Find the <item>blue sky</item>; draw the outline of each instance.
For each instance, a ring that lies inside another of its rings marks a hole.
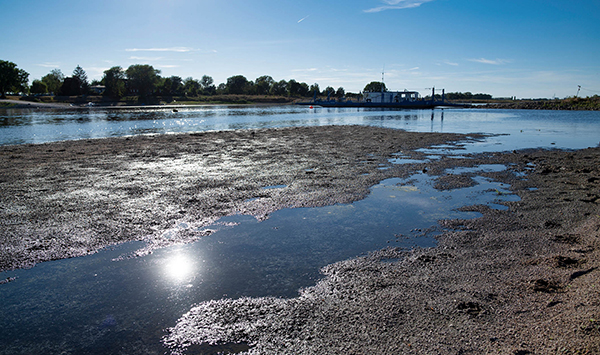
[[[38,79],[56,67],[69,76],[78,64],[86,71],[90,79],[100,79],[104,70],[117,65],[126,68],[132,64],[149,64],[161,70],[161,75],[201,78],[204,74],[212,76],[217,84],[231,76],[241,74],[252,80],[262,75],[271,75],[275,80],[290,79],[322,86],[344,87],[346,91],[359,92],[368,82],[381,80],[381,72],[385,71],[385,84],[392,90],[416,90],[426,94],[432,86],[454,92],[489,93],[497,97],[516,96],[520,98],[574,96],[580,84],[582,96],[600,94],[600,0],[557,1],[553,0],[319,0],[292,1],[282,0],[134,0],[70,1],[0,0],[0,59],[11,61],[30,73],[30,80]]]

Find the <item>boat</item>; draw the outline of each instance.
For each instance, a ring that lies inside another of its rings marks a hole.
[[[441,100],[436,100],[435,93],[435,88],[433,88],[431,98],[427,99],[421,97],[418,91],[400,91],[363,92],[361,99],[357,100],[339,99],[331,99],[330,93],[326,100],[318,99],[315,94],[312,100],[305,102],[298,102],[295,104],[302,105],[329,107],[353,107],[376,108],[418,109],[427,109],[441,106],[456,107],[464,107],[466,105],[449,103],[445,101],[445,93],[442,88]]]

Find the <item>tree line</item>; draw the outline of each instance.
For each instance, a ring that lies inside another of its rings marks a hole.
[[[185,96],[189,97],[236,94],[241,95],[261,95],[299,97],[320,96],[329,96],[333,98],[345,97],[346,93],[343,87],[335,88],[329,86],[321,90],[319,84],[315,83],[311,85],[292,79],[288,81],[284,80],[277,81],[268,75],[261,76],[251,81],[242,75],[236,75],[228,78],[226,82],[216,85],[212,77],[204,74],[199,80],[191,77],[183,79],[178,76],[160,77],[161,71],[148,64],[138,64],[132,65],[125,69],[119,66],[115,66],[105,71],[101,80],[89,81],[85,70],[78,65],[70,77],[65,76],[60,69],[54,69],[40,79],[33,80],[31,86],[27,86],[29,73],[17,68],[15,63],[0,60],[0,89],[3,95],[7,92],[21,92],[35,94],[52,94],[60,96],[72,96],[87,95],[101,92],[105,96],[118,100],[126,96],[148,97],[153,96]],[[11,73],[11,77],[4,80],[4,72]]]
[[[481,93],[473,94],[470,92],[460,93],[462,92],[451,92],[445,94],[446,99],[451,100],[491,100],[493,95]]]
[[[359,98],[361,94],[347,93],[343,87],[334,88],[329,86],[322,90],[317,82],[311,85],[293,79],[276,81],[270,75],[263,75],[251,81],[242,75],[231,76],[223,83],[216,85],[212,77],[205,75],[198,79],[190,77],[183,79],[178,76],[160,77],[161,71],[148,64],[134,64],[125,69],[119,66],[115,66],[105,71],[101,80],[94,80],[90,82],[84,69],[78,65],[70,77],[65,76],[60,69],[54,69],[40,79],[33,80],[32,85],[28,86],[29,74],[11,62],[0,60],[0,93],[4,98],[6,92],[40,94],[53,94],[59,96],[73,96],[99,94],[118,100],[127,96],[146,98],[153,96],[180,96],[191,97],[219,95],[253,95],[299,97],[307,97],[326,96],[332,99],[347,98]],[[450,92],[445,94],[447,100],[492,100],[491,94]],[[374,81],[364,87],[363,92],[373,92],[388,91],[385,83]]]

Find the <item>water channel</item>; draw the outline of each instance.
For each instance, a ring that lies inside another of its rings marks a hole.
[[[436,221],[444,218],[475,218],[477,213],[456,211],[463,205],[481,204],[502,210],[502,201],[513,201],[519,198],[509,193],[507,186],[483,177],[476,177],[477,186],[446,191],[434,190],[433,177],[419,173],[406,180],[394,179],[385,180],[374,186],[366,199],[349,204],[315,208],[286,209],[275,212],[267,220],[260,222],[249,216],[240,215],[223,218],[209,228],[217,232],[194,243],[161,249],[145,257],[129,258],[130,254],[143,246],[141,242],[127,243],[108,248],[90,256],[42,263],[28,270],[16,270],[0,273],[0,281],[8,278],[14,280],[1,285],[0,354],[58,353],[74,354],[165,353],[161,340],[165,328],[173,326],[179,317],[197,303],[213,299],[268,296],[295,297],[299,288],[313,285],[319,278],[319,269],[327,264],[354,257],[389,246],[407,248],[435,246]],[[481,142],[471,143],[464,147],[467,152],[498,151],[539,147],[548,148],[575,149],[597,146],[600,139],[600,113],[590,112],[509,111],[473,110],[377,111],[350,109],[315,109],[287,106],[245,108],[211,107],[181,109],[176,113],[168,109],[139,109],[68,111],[0,111],[0,144],[19,144],[143,134],[166,134],[193,131],[282,127],[287,126],[360,124],[425,132],[481,132],[496,135]],[[504,170],[505,166],[490,165],[471,168],[470,172]],[[456,154],[440,147],[431,151],[431,155]],[[400,157],[389,161],[394,164],[407,163]]]

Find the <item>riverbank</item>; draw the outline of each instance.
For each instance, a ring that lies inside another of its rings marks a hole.
[[[69,109],[73,107],[66,103],[55,103],[33,102],[24,101],[13,99],[0,99],[0,109],[61,109]]]
[[[13,97],[7,100],[0,100],[0,108],[22,109],[33,108],[58,108],[69,109],[85,107],[114,108],[149,107],[169,107],[174,108],[195,106],[218,105],[288,105],[303,99],[283,96],[249,95],[214,95],[193,98],[177,97],[153,97],[143,101],[136,97],[130,97],[115,101],[109,98],[102,96],[55,97],[51,96],[21,98]],[[482,109],[514,109],[537,110],[577,110],[596,111],[600,110],[600,96],[584,97],[574,97],[563,99],[547,99],[495,100],[453,101],[453,104],[463,107]],[[308,101],[309,97],[303,100]]]
[[[506,203],[509,211],[493,210],[476,205],[467,209],[483,212],[482,219],[440,222],[449,231],[439,237],[439,248],[407,252],[393,249],[376,252],[371,256],[340,262],[323,268],[325,278],[314,287],[302,291],[300,297],[287,300],[268,298],[211,301],[194,307],[164,339],[176,351],[186,352],[235,348],[257,353],[407,353],[447,354],[470,353],[524,354],[529,353],[598,353],[600,307],[598,297],[600,149],[588,149],[576,152],[540,151],[471,155],[412,164],[392,164],[387,160],[400,151],[407,159],[423,160],[426,154],[418,149],[443,144],[459,149],[458,142],[482,138],[477,135],[417,133],[363,126],[327,126],[128,137],[0,147],[0,186],[0,269],[27,267],[37,262],[92,253],[105,246],[130,240],[146,240],[148,247],[138,252],[139,256],[160,247],[197,240],[207,234],[196,229],[228,214],[245,213],[262,220],[274,211],[286,207],[322,206],[356,201],[367,195],[371,186],[388,177],[409,177],[416,172],[439,176],[437,188],[446,189],[475,183],[470,174],[447,175],[445,168],[486,164],[506,164],[508,171],[479,174],[510,184],[522,201]],[[182,222],[189,226],[165,241],[161,234]],[[278,189],[263,189],[270,186],[286,186]],[[221,344],[212,348],[205,343]]]
[[[475,108],[498,109],[517,109],[540,110],[581,110],[596,111],[600,110],[600,96],[593,96],[595,97],[580,98],[574,97],[574,98],[547,100],[520,100],[501,102],[490,102],[476,106],[472,106]]]
[[[243,105],[247,106],[256,105],[283,105],[290,104],[299,99],[283,96],[251,95],[232,95],[221,95],[203,96],[191,98],[183,97],[152,97],[145,99],[141,99],[137,97],[126,97],[119,100],[115,100],[108,97],[102,96],[87,95],[83,96],[40,96],[22,97],[14,96],[7,99],[0,100],[0,109],[5,108],[11,109],[46,108],[53,109],[60,108],[64,109],[87,108],[91,107],[112,109],[138,107],[168,107],[175,108],[182,107],[216,105]]]

